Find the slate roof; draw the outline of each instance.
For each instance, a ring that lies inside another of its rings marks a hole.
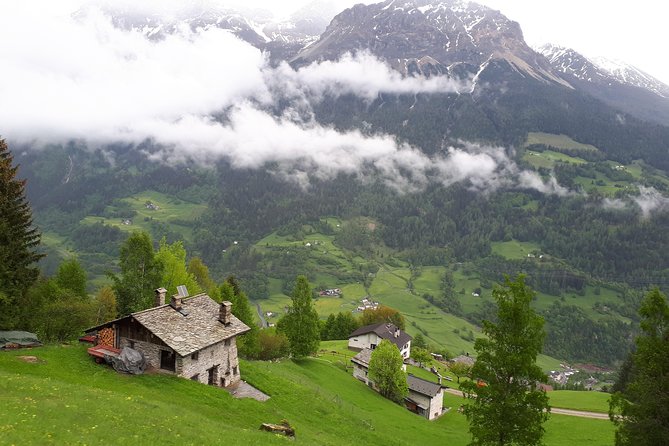
[[[133,318],[180,355],[185,356],[229,338],[248,332],[250,328],[232,314],[231,323],[227,326],[219,321],[219,305],[205,293],[182,299],[182,312],[177,311],[168,304],[141,311],[87,330],[89,332],[126,318]]]
[[[372,351],[373,350],[366,348],[364,348],[350,360],[353,362],[359,364],[364,367],[367,368],[369,367],[369,363],[371,359]]]
[[[394,324],[383,322],[365,326],[356,330],[349,335],[349,338],[360,335],[368,334],[373,332],[383,339],[386,339],[392,342],[400,349],[413,338],[405,332],[401,330],[399,336],[395,338],[395,333],[397,328]]]
[[[407,377],[407,383],[409,390],[426,396],[433,397],[437,395],[441,389],[442,385],[428,381],[417,377],[413,375],[409,374]]]

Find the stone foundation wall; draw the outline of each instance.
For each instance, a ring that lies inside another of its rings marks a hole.
[[[120,348],[129,347],[133,348],[138,351],[141,351],[144,355],[149,365],[157,369],[160,369],[161,350],[173,351],[167,347],[162,347],[152,343],[134,340],[122,337],[120,340]],[[134,347],[131,345],[131,341],[134,345]]]

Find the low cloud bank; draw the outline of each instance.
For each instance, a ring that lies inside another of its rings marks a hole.
[[[639,186],[639,195],[630,196],[625,199],[603,199],[603,206],[608,209],[623,210],[633,208],[637,209],[640,213],[642,218],[646,219],[658,212],[664,212],[669,211],[669,198],[664,196],[654,188],[650,187]]]
[[[296,70],[285,64],[272,68],[260,51],[223,30],[213,27],[194,31],[186,26],[160,40],[148,40],[142,30],[124,30],[113,26],[111,19],[95,8],[86,8],[86,14],[34,13],[41,2],[27,1],[21,9],[0,5],[0,41],[13,43],[0,46],[0,97],[4,98],[0,113],[0,134],[11,141],[34,146],[80,139],[93,146],[119,141],[137,144],[150,139],[161,149],[149,155],[170,164],[189,159],[204,163],[223,158],[239,168],[261,168],[270,163],[277,173],[306,187],[310,177],[331,178],[342,172],[364,178],[370,174],[379,175],[388,185],[402,191],[419,190],[432,181],[447,185],[467,180],[474,190],[488,191],[503,187],[531,188],[545,193],[566,194],[553,178],[547,183],[534,173],[520,170],[503,149],[466,143],[431,158],[390,135],[337,130],[315,122],[311,106],[326,96],[353,94],[370,101],[382,94],[454,93],[469,87],[446,77],[405,78],[370,54],[345,55],[339,61],[315,63]],[[269,112],[281,100],[283,115],[276,117]]]

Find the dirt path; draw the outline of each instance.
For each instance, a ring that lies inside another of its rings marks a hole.
[[[593,412],[559,408],[551,407],[551,413],[555,414],[588,418],[597,419],[608,420],[609,418],[608,414],[604,413]],[[446,388],[445,391],[450,394],[458,396],[463,396],[463,393],[459,390],[450,388]]]

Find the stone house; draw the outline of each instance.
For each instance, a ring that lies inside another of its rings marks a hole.
[[[407,382],[409,393],[405,400],[405,404],[407,409],[430,420],[434,420],[443,414],[443,387],[439,384],[419,378],[410,374],[407,377]]]
[[[351,360],[353,364],[353,376],[367,385],[374,388],[373,382],[368,378],[368,373],[369,363],[371,358],[372,350],[367,348],[363,348],[359,353],[354,356]]]
[[[159,370],[206,384],[222,387],[227,387],[240,381],[240,374],[236,343],[236,337],[251,329],[231,313],[232,304],[226,301],[218,304],[205,293],[190,297],[173,296],[169,304],[165,304],[165,288],[156,289],[155,306],[88,329],[86,333],[96,333],[97,344],[118,349],[129,347],[143,353],[149,366]]]
[[[348,349],[359,352],[366,348],[372,350],[384,339],[388,340],[397,346],[403,358],[407,360],[410,356],[411,343],[412,337],[391,323],[383,322],[362,327],[352,332],[349,336]]]

